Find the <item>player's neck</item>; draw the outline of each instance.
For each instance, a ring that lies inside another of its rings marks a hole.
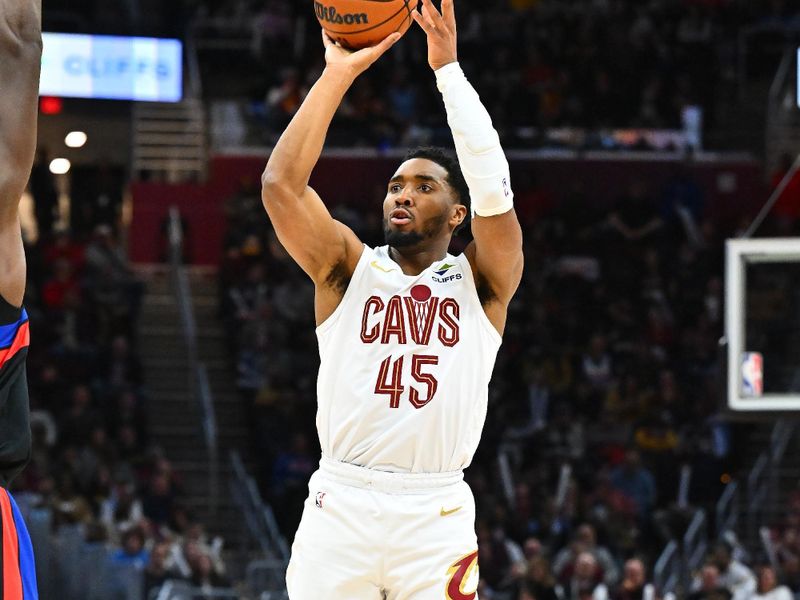
[[[398,248],[391,246],[389,248],[389,255],[401,268],[404,274],[409,275],[418,275],[435,262],[442,260],[446,256],[449,245],[449,239],[445,243],[440,243],[420,245]]]

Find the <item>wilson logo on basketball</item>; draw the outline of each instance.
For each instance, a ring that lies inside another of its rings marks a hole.
[[[357,25],[370,23],[369,22],[367,13],[353,13],[341,14],[337,12],[336,8],[327,6],[320,2],[315,1],[315,9],[316,15],[319,20],[338,25]]]

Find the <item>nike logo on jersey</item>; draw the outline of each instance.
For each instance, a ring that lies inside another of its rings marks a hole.
[[[390,273],[397,270],[398,269],[393,268],[387,269],[380,265],[377,260],[375,260],[370,263],[370,266],[385,273]]]
[[[443,506],[440,511],[440,516],[445,517],[455,513],[461,510],[462,506],[449,510],[445,510]]]

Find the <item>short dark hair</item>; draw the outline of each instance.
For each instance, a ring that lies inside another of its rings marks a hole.
[[[467,214],[463,222],[454,230],[454,234],[457,234],[469,224],[471,217],[471,205],[468,185],[463,176],[458,160],[454,157],[452,153],[443,148],[430,146],[424,146],[411,149],[407,153],[404,159],[406,161],[417,158],[427,159],[441,166],[447,173],[447,182],[456,193],[456,202],[467,207]]]

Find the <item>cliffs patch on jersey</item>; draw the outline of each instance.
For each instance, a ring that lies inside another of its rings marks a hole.
[[[428,346],[434,334],[444,346],[452,347],[459,343],[460,337],[459,325],[460,309],[458,302],[452,298],[440,298],[432,295],[430,288],[425,285],[417,285],[410,289],[410,294],[406,296],[395,295],[385,301],[381,298],[373,295],[364,303],[361,328],[361,341],[366,344],[378,343],[385,344],[394,343],[402,345],[410,343]]]
[[[452,281],[457,281],[463,279],[463,275],[459,272],[460,268],[456,265],[446,263],[442,263],[432,272],[434,273],[431,277],[434,282],[439,283],[448,283]]]

